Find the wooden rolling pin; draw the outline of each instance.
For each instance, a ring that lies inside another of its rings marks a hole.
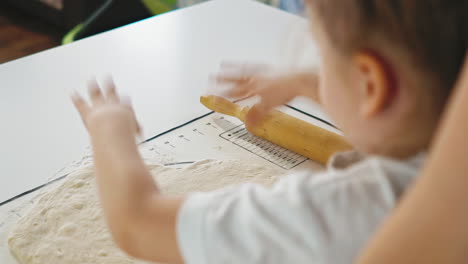
[[[352,149],[352,147],[342,136],[294,117],[274,109],[258,126],[248,128],[251,133],[255,135],[320,163],[325,164],[334,153]],[[244,122],[250,107],[242,107],[221,97],[215,96],[202,96],[200,99],[201,103],[213,111],[236,117]]]

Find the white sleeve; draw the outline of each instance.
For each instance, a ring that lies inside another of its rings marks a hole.
[[[291,175],[279,182],[271,190],[251,183],[208,193],[195,193],[190,195],[184,203],[178,216],[177,231],[179,247],[187,264],[256,263],[351,263],[352,259],[384,216],[393,206],[394,201],[387,181],[384,185],[377,179],[367,180],[360,177],[335,176],[326,174],[321,177],[310,177],[310,175]]]

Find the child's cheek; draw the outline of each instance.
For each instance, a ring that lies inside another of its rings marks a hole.
[[[319,96],[321,103],[325,106],[323,107],[328,108],[329,102],[329,92],[330,82],[329,75],[327,70],[327,66],[326,64],[322,64],[320,69],[319,82]]]
[[[319,81],[318,94],[321,104],[325,106],[326,100],[326,96],[325,98],[326,93],[326,89],[327,83],[326,77],[324,73],[323,67],[320,68]]]
[[[322,104],[327,114],[337,125],[342,126],[343,118],[343,112],[346,108],[346,103],[345,99],[343,95],[343,91],[340,91],[341,85],[338,80],[337,75],[333,72],[326,72],[326,68],[321,76],[319,90],[319,97]]]
[[[333,115],[333,100],[331,100],[332,95],[330,93],[332,92],[330,88],[331,84],[330,85],[329,80],[326,75],[327,74],[322,74],[320,79],[319,90],[319,99],[325,110],[329,115]]]

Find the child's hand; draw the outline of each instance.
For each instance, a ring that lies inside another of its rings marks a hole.
[[[317,91],[318,89],[318,76],[312,73],[301,73],[275,77],[268,77],[263,74],[265,68],[250,66],[250,68],[245,66],[233,73],[232,68],[235,67],[231,64],[221,66],[221,72],[217,77],[217,81],[220,83],[233,85],[233,88],[228,92],[227,96],[237,98],[241,98],[253,96],[260,96],[260,101],[248,113],[246,122],[248,126],[255,126],[259,122],[274,108],[287,103],[298,96],[306,96],[314,100],[318,101]],[[222,69],[227,67],[231,69],[227,71]]]
[[[176,231],[177,216],[184,201],[184,197],[167,197],[161,194],[156,183],[141,156],[134,138],[135,134],[141,132],[132,107],[117,94],[114,84],[110,81],[106,83],[104,91],[100,89],[97,83],[94,81],[89,84],[90,105],[78,93],[72,97],[75,106],[79,112],[91,136],[95,172],[100,200],[107,222],[110,231],[116,244],[133,257],[160,263],[183,263],[177,242]]]
[[[115,88],[115,86],[112,80],[107,81],[105,87],[104,92],[101,90],[97,82],[93,79],[88,85],[91,104],[89,104],[77,93],[72,96],[72,100],[91,136],[96,133],[105,129],[111,129],[107,131],[115,129],[130,129],[130,133],[135,134],[140,134],[141,130],[136,119],[134,112],[130,104],[128,99],[120,98]]]

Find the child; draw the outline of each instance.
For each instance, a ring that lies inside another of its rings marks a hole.
[[[221,81],[234,82],[237,86],[234,92],[240,95],[248,93],[259,94],[264,100],[251,112],[251,123],[273,106],[298,95],[306,94],[313,98],[318,94],[324,108],[359,152],[337,154],[330,162],[328,171],[319,175],[299,174],[287,176],[270,190],[253,184],[246,184],[209,193],[195,193],[176,198],[161,195],[139,155],[134,138],[139,129],[131,107],[121,102],[112,84],[108,83],[103,95],[96,83],[90,84],[91,106],[76,94],[73,100],[91,136],[100,196],[109,227],[117,244],[130,255],[146,260],[173,263],[351,263],[367,240],[392,208],[415,177],[420,167],[445,103],[463,62],[467,35],[465,14],[468,10],[468,1],[424,0],[405,1],[401,0],[308,0],[307,4],[312,21],[311,25],[322,56],[321,72],[318,77],[308,73],[275,79],[265,79],[255,76],[237,79],[221,77]]]

